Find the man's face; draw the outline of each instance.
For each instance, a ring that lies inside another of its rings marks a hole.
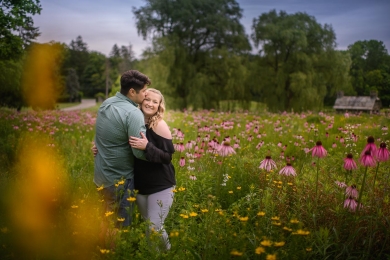
[[[145,84],[143,89],[141,89],[137,94],[136,91],[134,97],[133,101],[138,104],[141,104],[145,98],[147,87]]]

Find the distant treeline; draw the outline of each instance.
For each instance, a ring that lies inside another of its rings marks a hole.
[[[220,108],[220,101],[233,100],[245,108],[252,101],[265,103],[270,111],[291,111],[317,110],[333,105],[338,91],[344,91],[345,95],[369,95],[371,91],[377,91],[384,107],[390,107],[390,56],[382,41],[376,40],[358,41],[349,45],[346,51],[336,51],[336,36],[332,26],[319,24],[314,17],[304,13],[289,14],[283,11],[277,12],[273,10],[254,18],[250,35],[245,34],[244,28],[240,21],[243,12],[236,0],[170,0],[162,1],[146,0],[145,6],[133,9],[139,34],[152,39],[152,45],[145,50],[140,59],[135,58],[132,46],[118,46],[114,44],[108,57],[101,53],[89,49],[80,35],[69,44],[54,42],[43,44],[58,50],[50,77],[56,77],[55,90],[56,94],[52,104],[58,101],[74,102],[83,97],[105,97],[116,92],[119,88],[119,75],[129,69],[137,69],[148,75],[152,80],[152,86],[162,91],[168,100],[169,108]],[[0,41],[1,70],[0,85],[1,105],[19,108],[27,104],[21,93],[29,88],[34,91],[34,79],[29,85],[24,76],[25,65],[31,51],[41,44],[32,42],[39,34],[38,28],[33,27],[32,19],[25,14],[13,13],[5,17],[10,20],[2,26]],[[38,0],[29,0],[15,4],[10,1],[2,1],[3,15],[14,7],[31,14],[39,13],[41,9]],[[253,55],[251,43],[261,50]]]

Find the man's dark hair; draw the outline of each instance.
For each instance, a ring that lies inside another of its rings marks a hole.
[[[124,95],[127,95],[130,89],[133,88],[136,92],[137,93],[147,85],[149,86],[151,83],[150,79],[147,76],[136,70],[130,70],[125,72],[124,72],[121,77],[120,84],[121,82],[121,88],[120,93]]]

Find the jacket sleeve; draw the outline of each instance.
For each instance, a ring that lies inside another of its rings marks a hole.
[[[145,150],[145,155],[147,160],[151,162],[157,163],[168,164],[171,162],[172,158],[172,154],[158,148],[153,144],[150,142],[148,142],[148,143]]]

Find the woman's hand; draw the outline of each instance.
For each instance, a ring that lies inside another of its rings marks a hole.
[[[139,138],[131,136],[129,140],[129,143],[131,147],[137,149],[141,150],[145,150],[147,145],[148,141],[145,135],[142,132],[140,133],[142,138]]]
[[[93,153],[94,157],[98,154],[98,150],[95,144],[93,142],[93,147],[91,149]]]

